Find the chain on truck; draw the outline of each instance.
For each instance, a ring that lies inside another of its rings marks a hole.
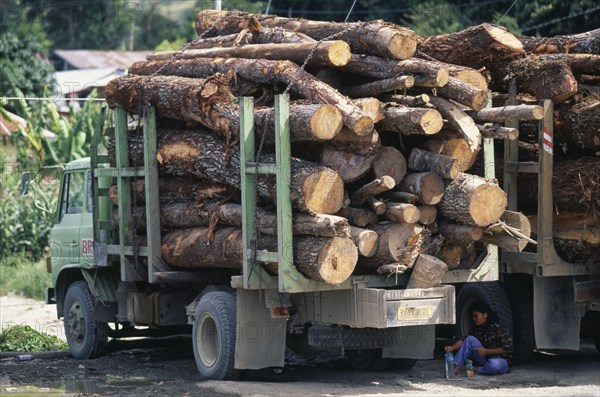
[[[157,163],[156,159],[157,139],[154,108],[146,106],[140,119],[144,158],[137,164],[131,164],[127,135],[140,133],[139,128],[129,132],[125,109],[118,108],[111,114],[106,108],[97,124],[91,148],[91,158],[70,162],[64,169],[54,226],[51,231],[48,267],[55,287],[47,289],[47,303],[56,303],[58,316],[63,318],[68,343],[74,357],[82,359],[101,355],[109,338],[173,334],[191,331],[195,358],[201,377],[205,379],[234,379],[241,370],[283,366],[286,346],[300,354],[311,355],[323,350],[340,349],[353,366],[364,369],[383,369],[394,363],[397,368],[409,368],[419,359],[433,358],[436,324],[454,324],[454,286],[446,285],[423,289],[406,289],[409,276],[355,275],[336,286],[305,278],[293,266],[290,185],[290,175],[289,100],[285,94],[276,98],[276,164],[261,164],[256,161],[252,99],[240,98],[240,143],[243,226],[243,265],[241,270],[217,269],[172,270],[161,258],[161,237]],[[277,252],[266,252],[255,248],[256,228],[255,176],[260,173],[275,174],[277,185]],[[144,181],[146,230],[142,237],[136,235],[136,219],[131,215],[137,203],[130,186],[136,178]],[[109,197],[109,188],[116,182],[118,190],[118,227],[112,221],[114,207]],[[108,136],[114,136],[116,166],[111,166],[106,150]],[[269,274],[257,263],[277,263],[277,275]]]

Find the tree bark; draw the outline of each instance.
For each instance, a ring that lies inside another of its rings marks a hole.
[[[358,135],[367,135],[373,130],[373,121],[345,97],[335,90],[317,79],[290,61],[253,60],[249,59],[233,58],[226,59],[220,58],[201,58],[190,60],[151,61],[137,62],[128,69],[129,73],[140,75],[171,75],[195,78],[205,78],[216,73],[227,73],[232,70],[243,79],[261,84],[272,84],[282,83],[286,85],[290,85],[292,90],[301,96],[317,103],[335,105],[342,113],[344,120],[344,124]]]
[[[159,129],[158,133],[157,158],[159,171],[161,175],[194,177],[227,185],[238,189],[241,184],[240,177],[240,165],[239,150],[237,146],[229,149],[229,159],[226,154],[227,146],[210,132],[171,129],[167,130]],[[290,184],[292,204],[302,212],[333,214],[341,208],[343,200],[343,181],[336,172],[321,165],[298,159],[292,158],[292,179]],[[271,200],[275,197],[275,181],[273,176],[261,177],[257,178],[257,190],[259,197]],[[141,154],[142,144],[140,137],[130,136],[130,154]],[[275,163],[274,155],[264,153],[260,161],[268,163]]]
[[[416,223],[420,218],[420,212],[418,208],[412,204],[391,202],[387,202],[386,205],[387,209],[385,213],[385,218],[391,221],[401,223]]]
[[[419,44],[419,50],[436,59],[442,60],[447,63],[466,66],[476,69],[486,68],[491,71],[495,71],[498,65],[503,65],[513,60],[524,56],[525,52],[520,41],[504,27],[485,23],[459,32],[426,37]]]
[[[442,130],[438,135],[439,139],[430,140],[421,145],[429,151],[435,152],[438,147],[441,154],[458,159],[460,172],[464,172],[472,167],[476,160],[480,149],[472,150],[471,145],[462,137],[460,133],[446,130]]]
[[[377,98],[369,97],[365,97],[363,98],[357,98],[352,100],[352,103],[357,106],[368,116],[372,119],[374,123],[375,123],[383,119],[384,117],[382,110],[384,105]],[[375,133],[375,130],[372,131]]]
[[[543,117],[543,108],[538,105],[529,105],[521,104],[522,105],[486,108],[476,111],[467,111],[467,114],[479,123],[484,123],[488,122],[493,123],[503,123],[508,121],[533,120],[541,120]]]
[[[348,219],[348,222],[352,225],[359,227],[364,227],[368,225],[368,216],[365,210],[361,208],[345,207],[340,210],[337,215]]]
[[[481,125],[477,125],[482,137],[485,138],[497,139],[506,140],[514,140],[518,139],[519,135],[519,129],[515,128],[504,127],[496,125],[487,125],[483,126]]]
[[[392,192],[388,192],[384,194],[385,198],[389,200],[398,202],[414,204],[418,203],[419,199],[419,196],[415,194],[407,192],[399,191],[394,191]]]
[[[155,53],[146,57],[150,61],[159,61],[173,59],[220,58],[234,58],[284,60],[289,60],[301,65],[311,55],[307,65],[314,67],[338,67],[347,64],[351,55],[349,46],[346,42],[339,40],[333,41],[289,43],[250,44],[231,47],[218,47],[198,49],[188,49],[181,51],[168,51]]]
[[[462,243],[467,243],[471,241],[479,241],[483,236],[483,229],[477,226],[469,225],[454,224],[445,222],[438,227],[438,232],[444,237],[444,241],[447,241],[459,244]]]
[[[392,177],[386,175],[364,185],[358,189],[352,194],[351,199],[352,205],[359,207],[364,204],[368,197],[377,195],[390,190],[395,186],[396,182]]]
[[[408,167],[414,171],[427,172],[431,171],[436,173],[442,177],[448,179],[455,179],[459,172],[459,163],[457,159],[447,156],[421,150],[416,147],[412,149],[408,162]]]
[[[507,195],[498,187],[496,183],[474,175],[468,174],[460,173],[456,179],[449,181],[438,208],[441,215],[456,222],[463,224],[482,226],[487,226],[497,221],[502,215],[507,205]]]
[[[478,71],[474,69],[465,66],[449,64],[444,64],[449,73],[450,77],[451,77],[470,85],[480,90],[488,92],[488,83],[486,78]]]
[[[434,82],[436,87],[441,87],[448,83],[449,75],[447,69],[440,67],[438,63],[433,65],[427,61],[416,58],[407,59],[398,62],[390,59],[373,56],[352,55],[350,61],[340,69],[346,72],[377,79],[391,79],[403,75],[414,75],[415,81],[425,79]]]
[[[471,152],[478,152],[481,146],[481,135],[473,119],[469,116],[458,106],[445,99],[437,97],[431,97],[430,101],[448,122],[452,128],[459,132],[468,144]]]
[[[472,267],[477,258],[475,246],[472,242],[468,243],[462,242],[458,243],[454,242],[444,242],[439,255],[439,258],[447,264],[449,270],[468,269]]]
[[[242,234],[240,229],[231,227],[215,230],[209,239],[209,228],[196,228],[179,230],[165,234],[162,240],[162,256],[166,263],[172,267],[190,269],[219,267],[241,269],[243,256]],[[334,238],[302,236],[294,239],[294,265],[303,275],[313,280],[325,282],[329,284],[338,284],[346,280],[351,274],[355,267],[358,255],[353,242],[348,238],[332,237]],[[277,243],[273,236],[262,236],[260,242],[262,249],[274,250]]]
[[[392,131],[401,133],[403,135],[411,135],[415,134],[422,135],[428,135],[435,134],[441,130],[443,126],[443,120],[441,115],[436,109],[420,108],[413,108],[402,106],[388,106],[384,107],[383,111],[384,115],[384,119],[378,123],[378,129],[385,131]]]
[[[420,212],[419,223],[423,225],[430,225],[436,223],[437,214],[437,210],[435,206],[431,205],[421,205],[417,206]]]
[[[338,39],[348,42],[355,53],[373,54],[396,59],[404,59],[412,57],[416,51],[417,39],[416,34],[408,29],[379,21],[352,23],[324,22],[293,18],[286,18],[269,15],[253,15],[263,27],[280,27],[292,31],[303,33],[317,40],[339,33]],[[207,29],[209,34],[220,35],[238,32],[243,29],[249,14],[237,11],[225,11],[203,10],[196,15],[196,30],[199,35],[204,34]]]
[[[422,232],[422,227],[416,224],[396,223],[374,225],[369,228],[376,232],[379,236],[376,253],[369,258],[359,257],[359,266],[369,268],[376,268],[382,265],[396,263],[411,266],[416,258],[415,254],[421,247],[420,237]]]
[[[420,173],[411,173],[406,175],[399,186],[400,189],[417,195],[421,203],[432,205],[440,203],[444,194],[444,183],[441,177],[437,174],[433,172],[424,172]]]
[[[321,163],[326,166],[337,172],[342,181],[346,183],[356,181],[366,174],[374,163],[376,156],[375,154],[366,156],[361,154],[325,147],[321,153]]]
[[[365,203],[366,206],[377,215],[383,215],[385,212],[387,208],[385,202],[383,202],[373,197],[367,197]]]
[[[361,155],[366,157],[370,157],[378,154],[380,150],[381,144],[379,135],[374,129],[372,133],[362,136],[355,135],[351,130],[342,127],[342,130],[331,140],[327,142],[324,146],[333,149],[335,149]]]
[[[390,146],[383,146],[380,150],[378,155],[377,155],[373,164],[373,171],[375,178],[380,178],[384,176],[391,176],[397,185],[403,178],[406,172],[407,168],[406,160],[400,151],[394,147]]]
[[[351,232],[350,230],[351,237],[358,249],[359,255],[365,257],[370,257],[376,254],[377,247],[378,241],[378,237],[377,233],[371,230],[359,228],[351,225]]]
[[[381,97],[384,102],[394,102],[400,105],[402,105],[415,108],[422,107],[426,105],[430,102],[430,97],[426,94],[415,95],[417,96],[399,95],[398,94],[390,95],[389,94],[381,96]]]
[[[569,63],[563,60],[540,60],[533,57],[529,57],[521,59],[515,60],[508,65],[504,74],[512,74],[516,80],[519,91],[533,95],[539,99],[551,99],[556,103],[560,103],[576,94],[578,87],[577,82],[574,76]]]
[[[232,47],[241,45],[252,44],[290,43],[308,43],[317,41],[307,35],[278,28],[268,28],[258,27],[258,29],[244,29],[237,33],[212,37],[196,38],[190,45],[186,46],[186,49],[206,49],[218,47]]]
[[[518,236],[502,227],[502,225],[491,225],[485,229],[482,238],[482,242],[489,244],[493,244],[513,252],[521,252],[529,242],[525,239]],[[531,225],[527,217],[521,213],[506,210],[500,219],[500,220],[510,227],[518,229],[520,233],[528,237],[531,235]]]
[[[441,260],[433,256],[424,254],[420,254],[417,259],[413,267],[412,273],[406,288],[408,289],[417,288],[431,288],[440,285],[443,274],[448,270],[448,266]]]
[[[451,77],[446,85],[437,89],[437,94],[442,97],[455,101],[475,110],[479,110],[487,106],[489,99],[487,89],[484,90],[463,82],[455,78]]]
[[[539,37],[523,36],[519,38],[523,45],[525,50],[529,53],[545,54],[560,53],[573,53],[596,54],[600,54],[600,29],[596,29],[591,31],[572,35],[562,35],[551,37]]]
[[[588,149],[597,151],[600,147],[600,94],[592,94],[586,93],[580,101],[565,104],[558,108],[555,117],[555,134],[558,141],[567,144],[569,149],[576,152],[582,149]]]
[[[373,82],[360,85],[343,87],[341,91],[344,94],[352,98],[369,97],[377,96],[383,93],[399,90],[410,89],[414,84],[414,76],[400,76],[393,78],[380,80]]]

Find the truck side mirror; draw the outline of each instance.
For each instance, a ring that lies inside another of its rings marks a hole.
[[[20,196],[25,196],[28,194],[29,188],[29,184],[31,179],[31,175],[30,172],[23,172],[22,175],[21,179],[20,192]]]

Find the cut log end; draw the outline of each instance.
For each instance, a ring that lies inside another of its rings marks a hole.
[[[339,211],[343,205],[344,197],[344,183],[338,173],[329,169],[324,169],[309,176],[305,181],[303,185],[303,191],[305,194],[305,204],[308,210],[314,213],[333,214]]]
[[[335,137],[341,130],[343,126],[343,120],[341,112],[334,105],[322,105],[313,114],[310,121],[311,128],[315,137],[322,140],[329,140]]]
[[[485,28],[489,35],[495,39],[499,43],[518,52],[523,53],[524,49],[523,45],[520,40],[515,37],[510,31],[505,28],[495,26],[486,24]]]
[[[471,215],[475,223],[479,226],[485,226],[497,221],[504,212],[507,205],[507,195],[498,186],[491,184],[483,184],[477,188],[475,193],[473,194],[469,209]]]
[[[354,133],[360,136],[367,135],[372,132],[374,128],[374,124],[373,119],[367,116],[362,116],[355,120],[352,125],[349,126]]]
[[[350,277],[356,265],[358,258],[358,254],[357,249],[352,240],[348,238],[341,238],[335,237],[330,240],[323,248],[320,252],[318,258],[317,263],[321,264],[318,271],[319,276],[321,280],[329,284],[336,285],[341,283]]]
[[[387,45],[387,51],[397,59],[400,60],[411,58],[415,54],[417,46],[417,42],[413,36],[409,35],[405,35],[397,33],[392,38]]]
[[[336,40],[328,49],[328,57],[331,62],[332,66],[344,66],[350,61],[351,57],[351,53],[350,46],[344,41],[340,40]]]
[[[419,123],[422,129],[426,135],[436,134],[442,129],[443,125],[443,119],[440,113],[436,110],[432,109],[428,109],[427,112],[424,112],[421,119],[420,119]]]

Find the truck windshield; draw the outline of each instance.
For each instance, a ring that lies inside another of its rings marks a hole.
[[[77,214],[83,212],[85,192],[85,174],[82,172],[73,172],[65,175],[63,182],[63,194],[61,205],[61,207],[59,223],[64,214]]]

